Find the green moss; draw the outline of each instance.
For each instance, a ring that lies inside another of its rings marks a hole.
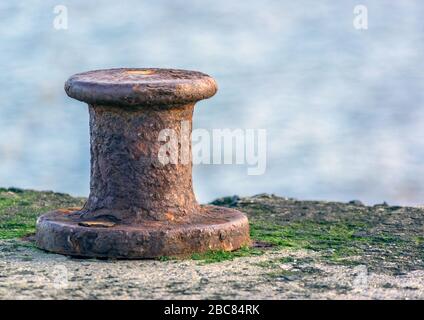
[[[171,261],[176,260],[178,259],[175,257],[165,256],[161,256],[156,259],[163,262],[167,261]]]
[[[280,257],[279,262],[284,264],[288,263],[292,263],[296,261],[296,259],[290,256],[285,257],[281,258]]]
[[[357,257],[362,257],[370,247],[375,249],[373,250],[388,251],[395,249],[400,252],[403,248],[407,247],[409,242],[388,234],[370,232],[371,226],[363,221],[345,221],[343,220],[330,222],[326,221],[318,221],[310,219],[294,222],[289,222],[283,225],[268,222],[264,220],[251,219],[251,230],[252,240],[271,243],[276,249],[281,248],[297,250],[304,249],[315,251],[320,253],[320,260],[329,264],[352,265],[364,264],[364,260],[354,258]],[[416,239],[417,244],[421,241]]]
[[[357,263],[345,258],[360,255],[364,252],[364,248],[371,246],[378,247],[401,242],[398,238],[385,234],[368,234],[368,225],[360,221],[356,222],[348,222],[344,221],[330,222],[323,221],[307,220],[289,223],[285,225],[280,225],[262,221],[255,222],[254,219],[251,223],[251,235],[254,240],[270,243],[277,248],[283,248],[296,250],[303,249],[311,250],[321,253],[323,258],[329,262],[341,264],[353,264]]]
[[[272,245],[274,249],[289,249],[296,250],[305,249],[319,252],[324,260],[329,263],[335,264],[354,265],[359,263],[349,258],[363,254],[365,248],[371,246],[378,247],[399,242],[400,240],[389,235],[384,234],[364,235],[368,230],[369,226],[362,221],[342,221],[332,222],[309,220],[300,221],[288,223],[284,225],[272,223],[262,220],[251,218],[250,225],[251,239],[254,241],[267,243]],[[265,249],[244,248],[233,252],[219,251],[211,251],[204,254],[194,254],[191,258],[195,260],[201,260],[206,263],[219,262],[227,260],[231,260],[237,257],[243,257],[255,255],[263,253]],[[286,257],[287,261],[279,261],[279,263],[287,263],[294,258]]]
[[[344,250],[349,249],[345,247],[346,242],[352,243],[355,239],[353,235],[357,228],[343,224],[337,223],[319,222],[306,220],[306,221],[290,223],[284,225],[280,225],[263,222],[251,223],[252,236],[255,240],[267,242],[279,247],[298,249],[308,249],[316,251],[320,251],[331,248]]]
[[[412,239],[414,241],[416,245],[423,245],[424,243],[424,237],[422,236],[417,236]]]
[[[191,259],[195,260],[199,260],[205,263],[213,263],[231,260],[235,258],[255,255],[259,255],[263,253],[263,251],[253,248],[245,246],[238,250],[229,252],[230,251],[225,251],[221,250],[217,251],[209,251],[205,253],[196,253],[191,256]]]
[[[384,243],[394,240],[387,236],[376,236],[362,237],[355,234],[366,231],[366,224],[359,222],[355,223],[351,222],[330,222],[307,220],[289,223],[283,225],[272,223],[262,220],[257,220],[253,218],[250,223],[251,236],[252,240],[259,242],[264,242],[273,245],[275,249],[291,249],[295,250],[306,249],[322,253],[329,261],[335,262],[339,262],[346,257],[357,255],[362,253],[362,247],[368,245],[374,245],[380,243]],[[211,252],[206,255],[197,255],[191,258],[198,260],[204,260],[210,262],[217,262],[232,259],[239,256],[250,256],[253,249],[230,252]],[[256,249],[254,251],[263,252],[263,250]]]
[[[29,190],[24,190],[16,188],[8,188],[10,189],[0,188],[0,239],[10,239],[22,237],[35,232],[36,219],[43,213],[59,208],[65,208],[79,206],[83,205],[85,199],[79,198],[74,198],[68,195],[51,192],[40,192]]]

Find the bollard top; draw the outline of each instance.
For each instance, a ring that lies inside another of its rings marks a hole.
[[[90,71],[73,75],[65,82],[65,90],[68,96],[90,104],[100,104],[122,106],[165,105],[185,104],[209,98],[215,94],[217,90],[217,85],[214,79],[208,75],[200,72],[175,69],[147,68],[118,68],[116,69],[110,69]]]

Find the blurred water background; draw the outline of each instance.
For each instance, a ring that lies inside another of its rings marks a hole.
[[[247,165],[201,165],[194,168],[195,191],[200,201],[205,202],[224,195],[251,195],[265,192],[302,199],[348,200],[357,199],[369,204],[386,201],[390,204],[419,205],[424,203],[424,63],[424,3],[420,1],[360,1],[368,7],[369,30],[356,30],[353,26],[353,9],[358,1],[285,1],[171,0],[147,1],[131,0],[109,1],[0,1],[0,185],[57,191],[86,196],[89,190],[89,145],[87,108],[84,104],[67,97],[63,89],[64,81],[72,74],[88,70],[116,67],[167,67],[198,70],[213,75],[221,88],[214,98],[199,103],[195,112],[195,128],[267,128],[268,144],[267,169],[264,175],[247,176]],[[54,6],[59,4],[68,7],[68,30],[53,29]]]

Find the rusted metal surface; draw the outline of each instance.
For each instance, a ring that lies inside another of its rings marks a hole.
[[[92,218],[103,215],[113,216],[120,221],[125,221],[129,223],[137,223],[146,220],[168,220],[170,216],[181,220],[187,215],[193,214],[198,208],[193,191],[191,170],[191,158],[189,164],[180,163],[163,165],[158,159],[159,149],[165,143],[158,140],[160,131],[165,128],[173,129],[180,137],[181,131],[181,121],[185,120],[191,123],[194,105],[190,104],[174,107],[162,107],[134,108],[130,110],[123,108],[90,105],[91,149],[91,194],[84,209],[86,218]]]
[[[91,71],[72,76],[65,84],[65,90],[70,97],[92,104],[101,105],[133,106],[186,104],[208,98],[214,95],[217,90],[217,85],[213,78],[200,72],[172,69],[168,69],[146,68],[148,69],[114,69]]]
[[[193,190],[192,181],[191,143],[189,138],[187,149],[188,161],[164,164],[159,161],[159,150],[164,143],[157,139],[162,129],[172,129],[179,137],[182,133],[182,121],[189,124],[188,129],[191,133],[194,106],[197,101],[213,96],[217,89],[215,81],[210,77],[200,72],[164,69],[109,69],[73,75],[64,85],[68,96],[89,103],[91,144],[91,170],[90,195],[85,206],[72,212],[59,210],[44,215],[37,221],[37,244],[40,248],[60,253],[80,256],[126,258],[147,258],[168,255],[182,255],[214,249],[233,250],[250,243],[247,218],[240,211],[212,206],[202,206],[197,203]],[[178,148],[183,148],[180,142]]]

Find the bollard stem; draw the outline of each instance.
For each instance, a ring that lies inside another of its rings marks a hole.
[[[181,106],[155,106],[132,108],[119,108],[112,106],[89,105],[91,144],[91,173],[90,196],[83,210],[83,218],[88,219],[108,216],[125,223],[139,223],[145,220],[165,221],[170,220],[182,220],[185,216],[194,214],[199,208],[193,192],[192,179],[191,143],[190,137],[194,103]],[[160,150],[167,143],[158,139],[163,130],[170,132],[178,140],[176,153],[177,157],[177,163],[163,164],[159,158]],[[188,139],[181,142],[182,133],[182,124],[189,126]],[[182,161],[183,156],[188,157],[188,161]],[[185,149],[182,142],[188,144]]]

